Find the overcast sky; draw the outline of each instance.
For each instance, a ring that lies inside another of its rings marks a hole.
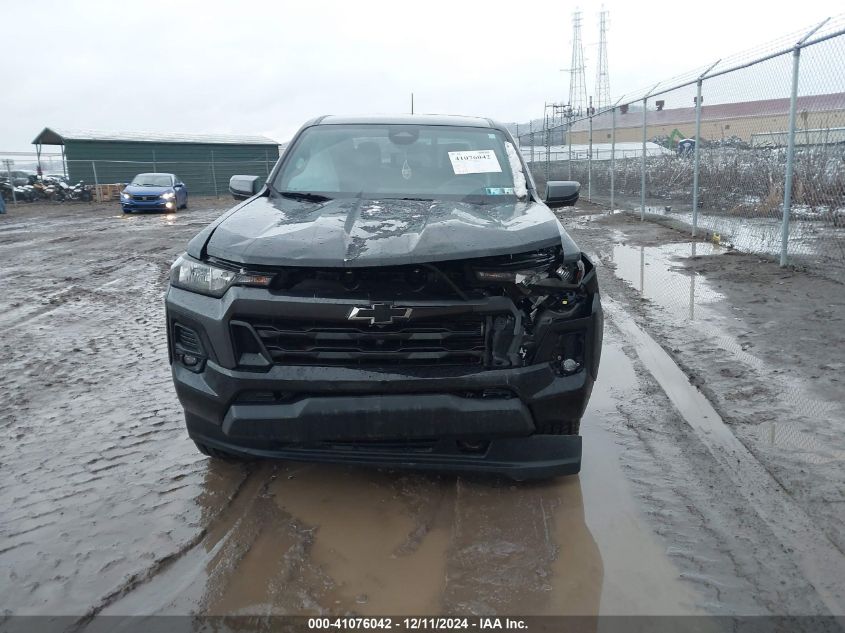
[[[4,26],[0,54],[3,78],[0,100],[0,151],[33,151],[32,140],[44,126],[114,130],[263,134],[285,142],[306,119],[323,113],[408,112],[411,91],[415,92],[416,111],[489,116],[506,122],[542,117],[543,102],[566,98],[571,51],[571,12],[582,9],[588,91],[594,84],[600,2],[534,1],[367,1],[237,2],[137,1],[107,2],[39,1],[37,10],[14,0],[0,0]],[[841,0],[807,0],[780,9],[776,3],[711,0],[704,2],[604,0],[610,15],[608,43],[611,94],[619,95],[766,42],[841,11]]]

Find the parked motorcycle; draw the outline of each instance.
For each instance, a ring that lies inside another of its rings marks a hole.
[[[93,186],[89,185],[85,185],[83,181],[80,181],[73,186],[69,186],[65,193],[66,199],[77,201],[91,201],[93,198]]]
[[[37,180],[32,186],[37,200],[46,200],[51,201],[64,199],[64,194],[63,190],[60,195],[57,190],[59,189],[55,183],[47,179]]]
[[[37,199],[35,191],[32,185],[24,185],[16,188],[16,196],[22,195],[26,201],[31,202]]]
[[[21,201],[37,201],[42,200],[58,202],[69,201],[80,201],[89,202],[93,200],[93,186],[80,181],[73,185],[68,184],[64,177],[52,176],[45,176],[40,179],[35,179],[32,184],[14,186],[14,199]],[[7,178],[0,177],[0,195],[8,202],[13,200],[12,189]]]

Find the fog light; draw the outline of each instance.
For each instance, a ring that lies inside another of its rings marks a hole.
[[[172,209],[174,205],[173,204],[172,202],[167,202],[165,206],[169,209]]]
[[[195,331],[179,323],[174,323],[172,340],[173,348],[173,358],[182,364],[184,367],[193,372],[198,372],[202,371],[207,356],[201,342],[199,334]]]
[[[563,361],[562,365],[562,369],[567,373],[571,373],[577,370],[578,364],[574,359],[568,358]]]
[[[200,359],[196,356],[188,354],[184,354],[182,357],[183,364],[189,367],[194,367],[199,363]]]

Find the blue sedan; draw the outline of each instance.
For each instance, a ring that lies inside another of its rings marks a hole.
[[[180,181],[176,175],[168,173],[143,173],[137,175],[121,194],[121,203],[124,214],[135,211],[156,210],[171,212],[181,208],[188,208],[188,193],[184,183]]]

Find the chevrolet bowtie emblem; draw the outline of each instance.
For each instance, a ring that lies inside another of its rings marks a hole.
[[[354,307],[350,312],[347,320],[362,320],[369,321],[370,325],[380,325],[391,324],[397,319],[409,319],[412,312],[412,308],[396,308],[389,304],[379,303],[368,307]]]

